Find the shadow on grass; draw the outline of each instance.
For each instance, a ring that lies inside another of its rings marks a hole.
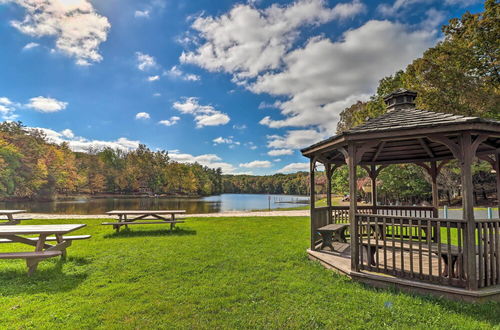
[[[417,301],[417,305],[428,303],[438,306],[449,313],[465,315],[466,316],[480,321],[489,323],[493,327],[500,325],[500,313],[497,312],[500,310],[500,301],[493,301],[481,303],[476,303],[461,301],[456,301],[444,298],[440,298],[435,296],[409,293],[394,287],[386,289],[379,288],[375,288],[366,284],[361,283],[364,288],[370,291],[379,292],[391,292],[392,294],[410,296]],[[392,308],[392,301],[388,301],[385,306],[388,308]]]
[[[172,230],[167,229],[149,230],[134,230],[126,229],[119,232],[104,235],[104,238],[113,238],[136,237],[160,236],[184,236],[195,235],[197,234],[196,230],[184,229],[176,228]]]
[[[66,263],[71,263],[75,266],[85,266],[91,262],[84,258],[74,257],[70,257],[66,260],[50,261],[42,261],[33,275],[28,276],[26,268],[7,270],[0,270],[0,281],[2,284],[0,287],[0,296],[16,295],[23,294],[50,293],[64,292],[73,290],[89,276],[85,273],[81,272],[77,273],[63,272],[63,265]],[[49,266],[42,266],[48,263],[52,264]]]

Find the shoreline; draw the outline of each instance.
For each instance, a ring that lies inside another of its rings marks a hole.
[[[185,214],[175,217],[179,219],[191,218],[230,217],[261,217],[284,216],[298,217],[309,216],[309,210],[293,210],[287,211],[282,210],[278,211],[231,211],[215,213],[193,214]],[[90,215],[64,214],[33,213],[24,213],[18,218],[30,218],[34,220],[46,220],[69,219],[114,219],[115,217],[104,214]]]

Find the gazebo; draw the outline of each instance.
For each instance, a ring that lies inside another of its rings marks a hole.
[[[388,112],[363,124],[303,149],[302,154],[310,159],[311,211],[311,236],[309,256],[325,265],[360,281],[381,287],[392,287],[474,301],[500,297],[500,219],[475,219],[474,212],[473,184],[471,167],[475,157],[489,162],[497,175],[497,191],[500,192],[500,122],[478,118],[420,110],[415,108],[416,92],[400,89],[385,97]],[[377,204],[377,176],[387,165],[411,163],[423,167],[432,180],[432,206],[390,206]],[[443,166],[453,159],[457,159],[461,172],[461,182],[463,217],[459,219],[439,219],[439,200],[437,178]],[[347,164],[349,170],[350,206],[332,206],[331,191],[331,179],[335,169]],[[358,206],[356,177],[359,167],[364,168],[370,177],[372,201],[371,205]],[[324,165],[327,182],[327,207],[315,207],[315,173],[318,162]]]

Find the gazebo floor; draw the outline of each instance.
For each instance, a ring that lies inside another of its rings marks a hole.
[[[385,274],[362,270],[364,271],[356,272],[351,270],[351,261],[350,248],[348,243],[334,243],[334,251],[329,251],[321,250],[315,251],[307,249],[309,259],[318,261],[326,268],[331,269],[336,272],[350,277],[355,280],[380,288],[397,288],[407,292],[450,298],[449,299],[476,302],[494,300],[500,301],[500,286],[487,288],[474,291],[456,287],[434,284],[426,282],[401,278]],[[432,274],[438,274],[438,258],[432,255]],[[427,275],[429,271],[428,263],[424,263],[422,269],[422,274]],[[410,256],[405,253],[403,254],[405,266],[410,263]],[[396,269],[400,268],[401,255],[396,254]],[[418,265],[418,260],[414,257],[414,267],[415,272],[420,272]],[[388,257],[388,264],[392,264],[392,259]],[[378,257],[383,260],[382,253]]]

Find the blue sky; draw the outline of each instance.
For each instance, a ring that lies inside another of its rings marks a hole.
[[[269,174],[279,172],[291,172],[308,168],[298,149],[334,134],[339,112],[357,100],[366,100],[376,89],[378,80],[403,68],[441,38],[440,25],[468,10],[474,12],[482,10],[482,2],[473,0],[398,0],[376,1],[361,0],[233,1],[114,0],[100,1],[76,0],[0,0],[0,114],[4,120],[19,120],[29,127],[43,128],[50,139],[58,143],[65,141],[75,150],[107,146],[129,150],[142,143],[153,149],[168,150],[173,160],[189,162],[197,161],[211,167],[221,167],[225,173]]]

